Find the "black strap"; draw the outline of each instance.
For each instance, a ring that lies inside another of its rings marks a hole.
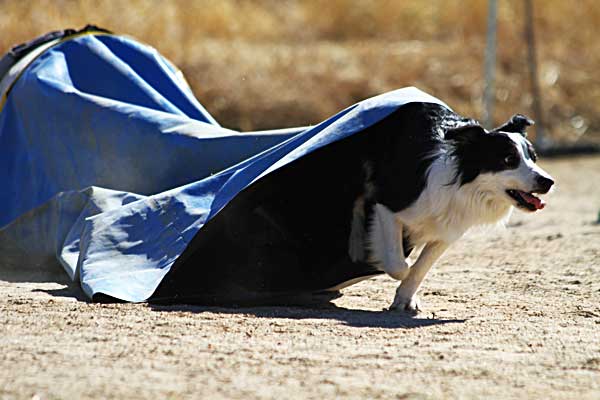
[[[63,39],[75,35],[88,32],[113,33],[108,30],[92,25],[87,25],[80,30],[68,29],[50,32],[25,43],[19,44],[11,48],[0,60],[0,80],[10,69],[17,62],[33,50],[51,41],[58,39]]]

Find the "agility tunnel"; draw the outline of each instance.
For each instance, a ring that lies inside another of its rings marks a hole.
[[[178,301],[194,300],[194,289],[200,295],[210,287],[211,271],[218,270],[219,254],[206,236],[212,220],[213,230],[225,229],[216,216],[240,215],[233,201],[246,193],[277,193],[283,204],[290,194],[271,184],[279,171],[299,169],[310,154],[323,154],[310,160],[322,166],[323,174],[314,175],[318,185],[325,187],[337,163],[336,152],[318,153],[376,124],[402,106],[415,102],[444,104],[439,100],[415,88],[404,88],[356,103],[316,126],[260,132],[238,132],[220,126],[195,97],[179,70],[152,48],[133,39],[88,26],[84,30],[55,32],[15,48],[0,61],[0,268],[49,268],[59,263],[90,299],[108,298],[136,302],[156,299]],[[194,278],[205,282],[187,282],[165,279],[174,267],[195,272]],[[307,196],[302,209],[306,216],[316,212],[327,203]],[[261,225],[240,217],[239,223],[261,232]],[[375,273],[361,267],[343,279]],[[239,243],[238,252],[253,244]],[[276,260],[282,269],[289,260]],[[248,268],[241,257],[239,269]],[[210,260],[204,262],[203,255],[210,253]],[[245,290],[236,286],[225,290]]]

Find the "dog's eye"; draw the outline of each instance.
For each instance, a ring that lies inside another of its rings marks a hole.
[[[518,165],[518,157],[514,155],[509,155],[505,157],[503,161],[506,166],[515,166],[517,163]]]

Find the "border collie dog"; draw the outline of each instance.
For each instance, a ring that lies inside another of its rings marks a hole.
[[[236,304],[277,303],[286,297],[337,290],[377,274],[385,273],[400,282],[390,309],[416,313],[420,307],[416,293],[429,270],[447,248],[474,226],[500,223],[507,220],[514,207],[529,212],[540,210],[546,204],[536,195],[549,192],[554,183],[551,177],[536,164],[536,154],[531,144],[525,137],[525,129],[534,122],[518,113],[502,126],[489,131],[472,119],[465,118],[437,104],[410,103],[362,132],[326,146],[263,178],[240,194],[203,228],[176,263],[153,296],[154,301],[182,301],[209,304]],[[419,252],[416,260],[410,267],[406,260],[412,251]]]

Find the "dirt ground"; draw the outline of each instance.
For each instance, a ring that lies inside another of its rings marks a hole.
[[[558,180],[557,190],[547,198],[548,207],[537,215],[514,214],[507,229],[473,233],[449,250],[430,274],[420,292],[424,310],[416,319],[387,311],[396,285],[390,278],[380,277],[344,289],[344,296],[325,306],[243,308],[239,309],[183,306],[156,307],[144,304],[93,304],[84,300],[77,288],[66,286],[61,270],[49,275],[0,272],[0,397],[8,399],[55,398],[245,398],[398,398],[487,398],[600,399],[600,226],[596,222],[600,208],[600,156],[546,161],[541,164]]]

